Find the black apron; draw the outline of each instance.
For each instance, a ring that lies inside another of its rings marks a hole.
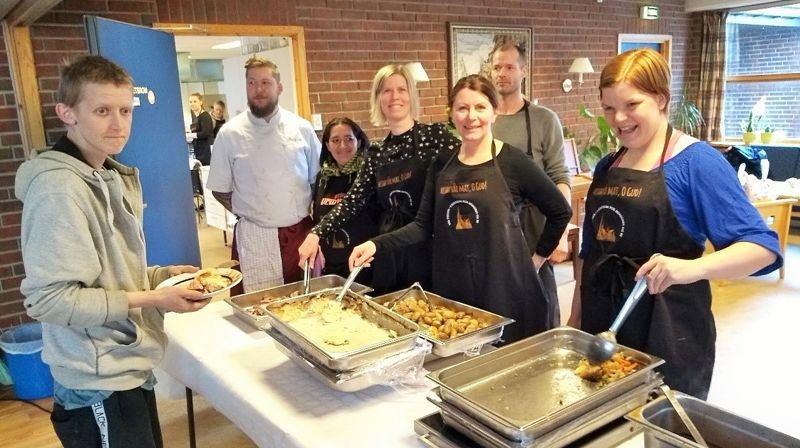
[[[365,210],[352,218],[342,227],[336,230],[320,240],[320,244],[325,258],[324,274],[335,274],[345,277],[349,275],[348,259],[353,247],[377,235],[378,228],[375,214],[369,210]],[[351,175],[330,176],[323,184],[319,178],[314,197],[313,213],[315,224],[319,223],[322,218],[342,200],[351,186],[355,177],[355,172]],[[360,273],[358,279],[359,283],[366,284],[371,283],[371,269],[367,268]]]
[[[607,169],[596,173],[587,195],[586,216],[592,221],[596,234],[589,238],[590,243],[582,274],[582,329],[590,333],[597,333],[608,329],[634,284],[634,276],[639,267],[655,253],[682,259],[697,259],[705,250],[689,237],[676,217],[670,201],[662,169],[672,130],[668,129],[659,169],[648,172],[623,168]],[[666,291],[655,296],[646,295],[618,332],[619,343],[662,358],[667,362],[660,370],[668,386],[702,399],[707,397],[714,365],[716,332],[711,309],[711,294],[709,281],[703,280],[691,284],[670,286]],[[626,152],[624,147],[614,157],[611,163]]]
[[[413,157],[377,167],[375,171],[376,184],[376,193],[381,212],[379,220],[379,234],[387,233],[400,228],[414,220],[417,212],[424,187],[430,162],[420,159],[418,154],[419,142],[417,123],[410,130],[413,140]],[[418,281],[425,288],[431,288],[431,250],[427,241],[391,251],[385,251],[375,256],[372,287],[378,292],[390,292],[407,287]]]
[[[453,162],[458,153],[452,156],[437,177],[435,194],[433,291],[443,296],[514,319],[517,322],[504,329],[504,341],[514,342],[548,329],[548,301],[534,268],[520,225],[519,215],[504,177],[497,165],[493,142],[491,163],[471,166]]]
[[[533,254],[538,244],[539,239],[546,223],[546,219],[542,212],[533,204],[529,201],[525,201],[520,212],[521,223],[523,231],[530,253]],[[538,274],[544,289],[548,296],[550,307],[549,313],[550,319],[549,326],[554,327],[561,325],[557,286],[555,278],[553,265],[547,259],[539,270]],[[523,109],[525,117],[525,127],[527,139],[527,148],[526,153],[529,158],[534,161],[531,129],[530,102],[525,99]]]

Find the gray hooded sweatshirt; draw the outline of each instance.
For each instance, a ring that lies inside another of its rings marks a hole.
[[[16,175],[15,194],[23,203],[21,230],[22,252],[26,274],[21,287],[27,314],[43,323],[43,359],[50,367],[55,380],[67,389],[126,390],[141,386],[153,368],[163,356],[167,341],[163,328],[163,311],[156,308],[128,309],[127,291],[147,290],[168,277],[167,268],[146,266],[142,219],[143,203],[137,170],[123,165],[109,158],[105,161],[103,170],[96,170],[86,163],[64,152],[49,150],[22,164]],[[77,149],[65,136],[56,144]]]

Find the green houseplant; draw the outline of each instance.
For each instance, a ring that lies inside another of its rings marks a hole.
[[[699,137],[700,128],[705,123],[701,112],[696,105],[687,99],[686,89],[679,98],[674,110],[673,122],[673,126],[694,137]]]
[[[740,124],[743,134],[743,140],[745,145],[749,145],[756,141],[756,133],[758,130],[758,125],[762,117],[761,115],[757,115],[751,110],[749,113],[747,118],[743,120]]]
[[[579,155],[580,162],[582,167],[593,170],[596,164],[608,153],[616,150],[618,145],[618,140],[611,127],[603,116],[597,116],[590,111],[584,103],[580,107],[580,116],[594,120],[596,125],[596,132],[590,136]]]
[[[765,144],[768,144],[772,142],[774,129],[771,125],[767,124],[766,124],[761,132],[760,137],[761,142]]]

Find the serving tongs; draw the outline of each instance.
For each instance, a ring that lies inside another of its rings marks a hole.
[[[415,282],[415,283],[411,285],[398,297],[386,302],[383,306],[391,310],[393,306],[398,303],[404,298],[408,295],[408,293],[415,289],[420,291],[422,295],[427,302],[430,302],[424,289],[419,282]]]
[[[669,402],[675,410],[678,416],[687,428],[694,439],[696,443],[704,447],[708,447],[708,446],[698,429],[688,415],[686,411],[678,399],[670,388],[665,384],[660,386],[660,388]]]
[[[307,261],[306,259],[304,267],[303,288],[303,294],[309,294],[310,290],[311,269],[310,268],[308,259]]]
[[[357,276],[365,266],[363,264],[353,268],[341,289],[336,298],[336,302],[341,302],[344,296],[351,286]]]

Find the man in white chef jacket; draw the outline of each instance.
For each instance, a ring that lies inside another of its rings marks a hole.
[[[283,89],[278,68],[273,62],[255,55],[245,63],[248,109],[231,119],[218,133],[213,149],[207,186],[220,203],[238,217],[232,245],[232,258],[239,260],[243,276],[243,291],[253,291],[301,280],[303,273],[298,267],[298,248],[313,225],[309,215],[313,185],[319,169],[319,157],[321,145],[310,123],[301,117],[278,106],[278,99]]]

